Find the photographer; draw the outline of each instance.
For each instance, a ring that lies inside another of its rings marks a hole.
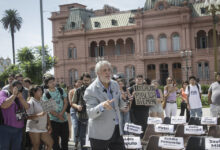
[[[20,150],[21,149],[22,135],[24,124],[24,120],[26,117],[25,109],[26,111],[29,107],[29,105],[25,100],[22,95],[23,88],[22,83],[16,80],[12,82],[12,86],[10,86],[9,90],[4,90],[0,91],[0,107],[2,112],[2,116],[4,120],[2,125],[1,123],[0,128],[0,134],[1,132],[0,141],[0,149],[5,150],[12,149]]]
[[[91,82],[91,77],[88,73],[84,73],[81,78],[83,85],[79,88],[75,92],[73,97],[71,106],[75,108],[77,111],[78,124],[78,128],[77,139],[81,140],[80,141],[81,147],[82,150],[86,150],[86,148],[83,148],[83,145],[85,145],[86,132],[88,121],[88,116],[86,110],[86,104],[83,98],[84,94],[84,93],[86,89],[89,85]],[[75,149],[77,149],[77,145],[75,145]]]

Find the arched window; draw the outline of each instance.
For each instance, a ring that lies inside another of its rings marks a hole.
[[[180,38],[178,34],[177,33],[173,35],[172,38],[172,43],[173,51],[177,51],[180,50]]]
[[[75,46],[73,49],[73,58],[76,59],[77,59],[77,48]]]
[[[68,58],[72,58],[72,54],[73,50],[72,48],[68,48]]]
[[[133,66],[127,66],[125,69],[125,73],[127,80],[128,80],[135,77],[135,67]]]
[[[162,34],[162,36],[161,34],[159,38],[160,46],[160,51],[163,52],[167,51],[167,39],[166,35]]]
[[[73,84],[78,78],[78,70],[74,69],[73,69],[69,71],[69,79],[70,85],[74,85]]]
[[[197,34],[197,47],[198,49],[202,49],[207,48],[207,41],[206,32],[202,30],[200,30]]]
[[[209,67],[209,63],[208,62],[200,61],[202,62],[198,62],[197,65],[197,74],[199,79],[205,80],[209,80],[210,78]]]
[[[117,67],[113,67],[112,72],[113,70],[113,74],[117,74]]]
[[[117,43],[115,49],[116,47],[115,51],[115,55],[118,55],[116,56],[120,55],[120,44]]]
[[[93,68],[90,69],[90,74],[92,79],[96,78],[96,76],[95,69]]]
[[[155,50],[154,44],[154,40],[153,36],[148,36],[147,41],[147,48],[148,52],[154,52]]]

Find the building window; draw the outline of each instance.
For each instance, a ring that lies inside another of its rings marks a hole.
[[[120,45],[118,44],[116,44],[115,55],[119,56],[120,54]]]
[[[73,49],[72,48],[68,48],[68,58],[72,58],[72,53]]]
[[[96,76],[95,69],[93,68],[91,69],[90,70],[90,74],[92,79],[96,78]]]
[[[199,38],[200,42],[200,48],[206,48],[207,47],[206,42],[206,37],[201,37]]]
[[[172,37],[172,41],[173,51],[177,51],[180,50],[180,39],[178,34],[174,34]]]
[[[135,78],[135,67],[133,66],[127,66],[125,70],[126,71],[125,75],[126,74],[127,81],[128,80],[132,78]]]
[[[147,42],[148,52],[154,52],[155,48],[154,47],[154,40],[153,36],[149,36],[147,39]]]
[[[73,48],[73,58],[76,59],[77,59],[77,48]]]
[[[202,7],[204,8],[200,8],[201,12],[201,14],[207,14],[206,8]]]
[[[99,56],[102,56],[100,57],[104,56],[104,46],[100,46]]]
[[[112,19],[111,21],[113,26],[117,26],[118,25],[117,20]]]
[[[135,50],[135,44],[133,42],[129,44],[131,44],[131,54],[134,54]]]
[[[163,52],[167,51],[167,39],[165,35],[163,34],[162,36],[161,34],[159,39],[160,45],[160,51]]]
[[[134,23],[134,17],[130,17],[129,19],[129,23]]]
[[[76,23],[75,22],[71,22],[71,28],[75,29],[74,28],[76,27]]]
[[[74,85],[73,84],[78,78],[78,71],[75,69],[73,69],[69,71],[69,77],[70,85]]]
[[[100,22],[96,22],[94,23],[96,28],[100,28],[101,26]]]
[[[115,67],[113,67],[113,74],[117,74],[117,68]]]
[[[95,47],[95,57],[98,57],[99,56],[98,47]]]
[[[209,67],[209,63],[207,62],[198,62],[197,67],[198,65],[198,69],[197,74],[198,74],[198,78],[204,80],[209,80],[210,78]]]

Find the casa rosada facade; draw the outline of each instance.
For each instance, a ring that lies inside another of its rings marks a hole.
[[[84,5],[76,3],[64,5],[60,5],[60,12],[53,12],[51,18],[53,30],[53,37],[54,55],[57,59],[57,63],[55,67],[55,76],[58,83],[64,83],[70,86],[84,72],[89,72],[94,79],[95,73],[94,69],[96,62],[103,59],[111,62],[114,74],[118,73],[123,74],[126,79],[130,79],[138,74],[142,74],[146,78],[159,80],[161,84],[165,84],[165,81],[168,76],[172,76],[179,83],[187,79],[187,76],[194,75],[198,77],[203,85],[214,81],[214,61],[213,38],[213,28],[212,17],[206,11],[203,1],[192,2],[188,2],[181,0],[150,1],[152,0],[146,0],[144,8],[126,11],[122,11],[106,4],[101,10],[89,10]],[[219,53],[220,39],[220,27],[217,23],[217,44]],[[186,54],[181,56],[181,52]]]

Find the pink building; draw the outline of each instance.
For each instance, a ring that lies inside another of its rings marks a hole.
[[[192,2],[188,3],[182,0],[168,0],[164,1],[152,0],[147,0],[143,9],[139,9],[127,11],[121,11],[113,7],[106,5],[100,10],[89,10],[83,5],[75,3],[74,4],[60,5],[60,12],[53,12],[51,18],[53,29],[53,34],[54,54],[57,58],[58,62],[55,68],[55,76],[58,82],[62,82],[71,85],[73,81],[77,79],[84,72],[90,72],[93,77],[95,77],[94,68],[97,61],[102,58],[111,62],[113,66],[113,73],[123,73],[127,79],[134,77],[138,74],[142,74],[147,78],[160,80],[163,85],[167,76],[173,76],[179,82],[187,79],[187,71],[189,76],[193,74],[201,79],[201,83],[208,83],[214,80],[214,60],[212,22],[212,17],[208,15],[204,7],[204,2]],[[181,52],[192,51],[192,57],[188,56],[186,62],[186,57],[181,57]],[[217,24],[217,41],[219,47],[220,45],[220,28]]]

